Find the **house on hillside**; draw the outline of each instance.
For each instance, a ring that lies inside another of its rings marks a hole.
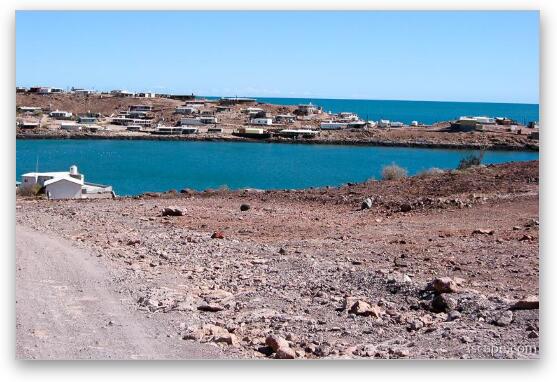
[[[198,106],[179,106],[175,108],[175,114],[179,114],[188,115],[194,114],[199,112]]]
[[[255,125],[272,125],[272,118],[262,117],[264,118],[253,118],[250,120],[250,124]]]
[[[296,116],[289,114],[280,114],[282,115],[277,115],[275,118],[275,122],[278,124],[289,124],[294,123],[295,119],[296,121]]]
[[[128,90],[122,90],[116,89],[118,90],[112,90],[110,93],[115,96],[120,97],[134,97],[135,95],[135,93],[127,91]]]
[[[95,92],[94,90],[79,88],[72,88],[72,92],[75,94],[82,95],[88,95],[95,94]]]
[[[42,108],[41,107],[27,106],[18,106],[16,110],[22,113],[38,113],[42,112]]]
[[[135,111],[148,112],[152,112],[153,110],[153,106],[151,105],[143,105],[139,104],[137,105],[130,105],[128,111],[130,112]]]
[[[94,124],[97,122],[97,118],[89,116],[79,116],[78,118],[78,122],[84,124]]]
[[[39,128],[40,126],[40,122],[38,121],[20,120],[22,121],[17,122],[17,127],[21,128],[22,129],[32,129]]]
[[[321,109],[321,108],[315,105],[314,106],[311,102],[308,104],[299,104],[295,110],[294,109],[294,114],[302,116],[309,116],[315,114],[320,114],[322,110]]]
[[[104,198],[113,197],[114,193],[111,186],[97,184],[85,182],[84,175],[79,173],[76,166],[73,164],[68,172],[36,172],[26,173],[22,175],[22,180],[18,187],[27,188],[36,187],[40,188],[49,199],[70,199],[93,198]]]
[[[70,112],[58,110],[57,110],[50,112],[49,115],[51,118],[62,119],[69,119],[71,118],[73,114]]]

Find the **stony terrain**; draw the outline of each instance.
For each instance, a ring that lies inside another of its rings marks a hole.
[[[165,323],[161,330],[176,341],[218,345],[227,356],[251,358],[366,358],[538,358],[539,338],[539,290],[538,161],[473,168],[390,181],[372,181],[335,188],[323,188],[300,191],[211,191],[198,193],[188,190],[109,200],[46,201],[17,197],[16,224],[73,242],[73,246],[95,252],[94,260],[109,270],[113,282],[130,308]]]

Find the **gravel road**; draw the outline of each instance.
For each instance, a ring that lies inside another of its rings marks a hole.
[[[175,340],[172,336],[172,330],[157,315],[149,316],[131,309],[128,295],[117,293],[117,283],[103,265],[90,252],[73,247],[71,243],[59,238],[54,238],[17,224],[16,229],[16,265],[17,269],[16,286],[16,359],[176,359],[223,358],[221,351],[215,346]]]

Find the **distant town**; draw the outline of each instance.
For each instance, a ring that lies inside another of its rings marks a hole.
[[[504,116],[463,116],[453,121],[441,121],[428,125],[414,119],[410,124],[385,119],[373,120],[364,120],[358,115],[349,111],[334,113],[324,111],[322,107],[311,103],[294,105],[277,105],[259,102],[255,98],[237,97],[223,97],[219,99],[208,99],[190,94],[159,94],[152,92],[133,92],[126,90],[115,90],[104,92],[80,88],[63,89],[56,87],[37,86],[29,88],[16,87],[17,108],[16,115],[16,126],[19,138],[76,136],[92,138],[107,138],[124,137],[130,139],[159,139],[163,136],[187,139],[236,139],[286,141],[312,141],[316,143],[343,143],[441,147],[524,149],[538,150],[539,126],[536,120],[523,124]]]

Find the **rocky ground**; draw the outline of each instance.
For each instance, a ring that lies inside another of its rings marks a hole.
[[[73,245],[93,251],[96,260],[110,271],[111,277],[132,308],[150,317],[164,316],[165,327],[160,329],[176,341],[206,342],[220,347],[227,356],[251,358],[412,358],[538,358],[539,338],[539,289],[538,161],[482,167],[390,181],[377,181],[301,191],[212,191],[199,193],[186,190],[110,200],[49,201],[17,198],[16,224],[72,241]]]

